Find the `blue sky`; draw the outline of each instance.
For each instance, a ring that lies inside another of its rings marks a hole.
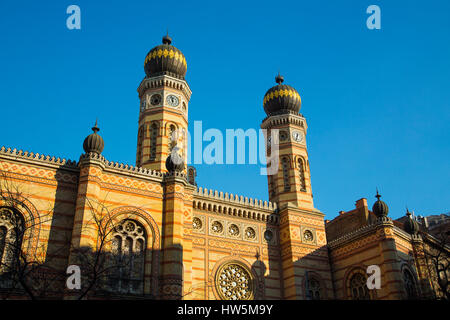
[[[331,219],[341,210],[352,210],[356,200],[365,196],[372,207],[376,186],[390,207],[390,216],[396,218],[404,214],[406,205],[418,214],[437,214],[449,211],[450,151],[450,80],[450,1],[443,1],[245,1],[85,1],[1,1],[0,6],[1,51],[0,104],[2,112],[2,131],[0,145],[77,160],[82,152],[82,143],[97,117],[105,143],[104,155],[107,159],[134,165],[139,107],[137,88],[144,75],[143,62],[148,50],[159,44],[168,27],[174,45],[185,53],[188,64],[187,80],[193,92],[189,113],[190,129],[195,120],[203,120],[203,129],[258,128],[265,115],[262,105],[263,94],[272,86],[278,69],[285,76],[285,83],[297,88],[302,98],[302,111],[309,125],[307,138],[315,206]],[[266,178],[259,175],[259,165],[199,165],[197,179],[199,186],[266,200],[268,196]],[[67,30],[66,25],[66,9],[71,3],[81,7],[81,30]],[[381,30],[368,30],[366,9],[371,3],[381,7]]]

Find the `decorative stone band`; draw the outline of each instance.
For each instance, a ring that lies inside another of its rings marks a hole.
[[[189,87],[186,81],[178,79],[174,77],[167,75],[162,75],[158,76],[149,78],[145,78],[140,84],[137,90],[140,98],[141,98],[145,91],[145,90],[153,88],[158,88],[163,86],[173,88],[173,89],[182,91],[188,100],[190,99],[192,92]]]
[[[62,158],[36,153],[14,149],[6,148],[4,146],[0,148],[0,156],[4,156],[8,158],[20,159],[25,160],[28,162],[31,160],[32,162],[36,162],[40,164],[45,164],[50,165],[54,167],[58,167],[63,166],[70,168],[77,169],[77,162],[73,160],[67,160],[64,158]]]
[[[185,58],[183,54],[176,49],[172,48],[166,49],[167,48],[163,49],[158,49],[150,52],[146,57],[144,62],[144,66],[145,64],[153,59],[164,57],[166,58],[169,57],[170,59],[174,59],[180,61],[187,69],[187,63]]]
[[[342,245],[347,243],[366,234],[374,232],[378,228],[383,226],[394,227],[392,220],[388,217],[380,217],[375,220],[372,224],[369,224],[354,231],[344,235],[338,238],[328,242],[327,245],[331,248],[335,248]]]
[[[264,96],[263,103],[264,104],[268,101],[269,101],[275,98],[276,100],[278,97],[289,96],[297,99],[301,102],[301,98],[299,94],[295,90],[286,88],[284,89],[279,89],[269,92]]]
[[[263,121],[261,125],[261,129],[270,128],[276,126],[284,125],[287,124],[291,124],[306,128],[305,129],[306,131],[307,127],[307,126],[305,118],[297,114],[282,114],[278,115],[274,115],[266,117]]]

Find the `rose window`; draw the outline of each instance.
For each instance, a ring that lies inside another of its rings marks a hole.
[[[126,222],[125,229],[127,232],[133,232],[135,230],[135,226],[133,222],[129,221],[127,224]]]
[[[252,282],[250,274],[244,267],[236,263],[232,263],[226,265],[219,270],[216,277],[217,291],[221,299],[226,300],[249,300],[253,298],[252,286]]]

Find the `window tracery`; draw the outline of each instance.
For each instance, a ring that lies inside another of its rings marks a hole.
[[[321,298],[321,289],[320,282],[316,279],[313,277],[312,277],[307,280],[307,298],[310,300],[320,300]]]
[[[361,273],[355,273],[350,279],[350,291],[352,300],[370,300],[370,296],[368,288],[366,283],[367,281],[366,276]]]
[[[248,300],[253,299],[253,291],[252,278],[249,271],[241,264],[236,262],[232,262],[224,265],[220,268],[216,274],[216,286],[217,292],[221,300]]]
[[[111,236],[112,240],[111,245],[112,260],[110,262],[114,264],[111,269],[112,273],[109,277],[110,285],[110,289],[122,293],[133,293],[135,294],[143,292],[144,266],[146,242],[147,240],[144,228],[138,223],[133,220],[128,219],[121,222],[114,230]]]
[[[410,271],[405,268],[403,271],[403,279],[408,300],[409,299],[417,299],[417,289],[415,283],[414,278]]]

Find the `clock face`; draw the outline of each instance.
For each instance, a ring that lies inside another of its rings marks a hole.
[[[155,95],[151,96],[151,101],[150,99],[151,104],[155,106],[156,105],[160,104],[162,99],[160,94],[153,94]]]
[[[292,137],[294,141],[298,142],[302,142],[303,140],[303,134],[299,131],[293,131],[292,133]]]
[[[174,107],[178,106],[179,102],[178,96],[177,98],[175,95],[168,95],[166,99],[167,104],[170,106]]]

